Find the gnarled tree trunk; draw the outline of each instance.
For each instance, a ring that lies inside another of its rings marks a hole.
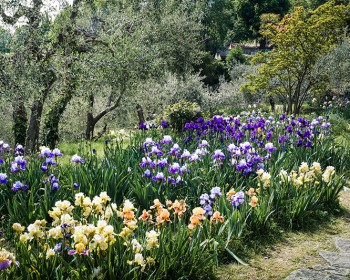
[[[31,114],[28,127],[26,141],[26,153],[36,151],[39,145],[39,138],[41,118],[42,118],[43,106],[46,99],[56,78],[55,74],[51,71],[47,71],[44,77],[45,81],[44,82],[44,87],[39,96],[39,97],[34,100],[31,106]]]
[[[27,123],[28,119],[27,120],[27,115],[23,99],[22,97],[18,97],[12,102],[13,108],[13,128],[15,144],[19,144],[23,145],[25,144],[26,134]]]

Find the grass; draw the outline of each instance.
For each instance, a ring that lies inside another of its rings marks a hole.
[[[288,276],[291,272],[299,268],[310,268],[317,264],[323,265],[327,264],[318,253],[321,250],[337,251],[334,242],[334,237],[350,238],[350,191],[343,191],[340,196],[340,200],[342,205],[343,211],[339,216],[331,217],[329,221],[320,224],[316,229],[312,230],[293,232],[287,232],[283,233],[279,240],[263,246],[256,252],[249,252],[249,267],[235,264],[228,264],[220,266],[218,274],[218,279],[226,280],[233,279],[237,280],[256,279],[283,279]],[[268,244],[270,240],[266,240]]]

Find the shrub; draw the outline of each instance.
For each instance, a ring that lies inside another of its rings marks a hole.
[[[161,115],[157,119],[159,124],[163,120],[167,121],[171,127],[179,131],[183,129],[185,123],[197,120],[198,118],[202,117],[201,109],[198,104],[193,102],[188,102],[183,100],[179,102],[172,105],[167,106]]]

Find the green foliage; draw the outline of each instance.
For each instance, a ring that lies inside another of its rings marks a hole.
[[[197,120],[200,117],[202,117],[201,109],[198,104],[193,102],[188,102],[183,100],[179,102],[172,105],[167,106],[161,114],[157,117],[157,121],[159,124],[162,120],[166,120],[173,129],[180,131],[183,129],[185,123]]]
[[[219,85],[220,79],[222,77],[224,77],[226,81],[227,80],[229,79],[229,75],[226,67],[225,66],[224,62],[214,59],[214,57],[208,52],[207,52],[203,54],[201,64],[195,67],[195,70],[199,72],[202,77],[203,75],[203,83],[208,86],[215,88]]]
[[[288,11],[290,7],[289,0],[266,0],[262,1],[258,0],[239,0],[234,2],[234,27],[231,36],[233,40],[243,40],[260,38],[259,31],[261,23],[260,16],[263,14],[272,13],[284,16]]]
[[[350,74],[350,38],[346,37],[339,45],[319,60],[316,66],[323,72],[327,75],[330,83],[329,88],[345,96],[349,96],[350,90],[350,82],[348,78]]]
[[[243,89],[252,91],[253,92],[264,91],[278,96],[288,104],[288,112],[299,113],[304,102],[309,97],[311,93],[317,93],[326,88],[327,77],[322,73],[315,73],[315,66],[319,58],[335,47],[337,43],[341,42],[347,14],[347,8],[343,5],[335,5],[335,1],[330,1],[315,10],[310,14],[302,7],[295,8],[294,12],[284,17],[278,24],[270,23],[266,24],[262,30],[262,34],[268,38],[277,48],[263,55],[257,55],[256,61],[265,63],[258,70],[258,74],[249,76],[250,82]]]
[[[14,106],[13,119],[13,125],[12,129],[14,134],[14,139],[16,143],[24,145],[25,144],[26,134],[27,120],[28,122],[27,116],[24,105],[22,102],[21,102],[16,101]]]
[[[1,28],[0,29],[0,53],[9,53],[10,51],[10,41],[12,36],[11,36],[10,32],[7,31]]]
[[[236,47],[232,48],[226,57],[226,61],[225,59],[226,64],[229,69],[232,69],[233,65],[238,64],[243,64],[247,62],[246,58],[243,54],[243,51],[241,47],[239,46],[234,46]]]
[[[204,16],[203,23],[205,27],[206,42],[205,43],[205,49],[209,52],[214,53],[220,48],[226,44],[227,42],[228,31],[233,28],[232,21],[233,1],[227,0],[215,0],[217,1],[206,0],[204,8]]]

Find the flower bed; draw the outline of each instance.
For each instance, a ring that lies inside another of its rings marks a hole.
[[[135,132],[130,138],[130,145],[125,148],[120,141],[106,140],[105,157],[100,161],[93,150],[81,151],[72,157],[69,164],[61,164],[61,150],[42,147],[37,155],[29,156],[23,155],[23,147],[19,145],[13,150],[6,143],[0,142],[0,208],[4,222],[2,228],[6,246],[0,253],[0,275],[9,279],[24,279],[23,275],[32,279],[128,279],[207,278],[213,274],[221,259],[229,256],[239,262],[244,263],[236,253],[237,246],[252,237],[252,233],[264,233],[274,224],[286,228],[301,227],[310,221],[338,209],[338,195],[343,185],[344,160],[333,159],[335,167],[324,164],[330,161],[329,155],[341,153],[333,147],[330,125],[325,118],[319,117],[312,120],[283,116],[273,117],[254,114],[248,116],[216,117],[207,121],[200,118],[195,122],[186,124],[183,133],[175,132],[162,123],[163,129],[152,129]]]

